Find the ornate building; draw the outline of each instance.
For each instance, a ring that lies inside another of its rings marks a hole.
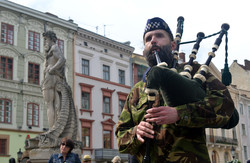
[[[0,25],[1,30],[0,43],[0,142],[1,146],[0,153],[0,162],[7,162],[10,157],[16,158],[19,150],[24,151],[24,142],[27,137],[34,137],[38,134],[44,132],[48,129],[47,114],[42,94],[40,85],[43,79],[44,60],[43,49],[43,37],[42,35],[45,30],[52,30],[57,34],[58,40],[58,44],[63,52],[67,60],[66,75],[71,88],[73,84],[73,45],[74,33],[77,29],[77,24],[73,23],[72,20],[68,21],[61,19],[54,15],[47,13],[43,13],[5,0],[0,2]]]
[[[244,65],[238,64],[236,59],[231,65],[230,67],[230,71],[232,75],[232,84],[230,88],[230,91],[233,98],[235,102],[236,107],[238,110],[240,117],[239,124],[237,125],[237,129],[239,144],[237,148],[236,149],[236,153],[238,150],[239,154],[235,156],[238,157],[243,162],[245,162],[250,159],[250,153],[249,155],[250,149],[250,83],[250,61],[248,60],[244,60]]]
[[[239,160],[242,162],[246,162],[249,158],[250,144],[250,140],[249,136],[250,132],[250,123],[249,119],[250,115],[250,84],[249,86],[250,78],[250,61],[245,60],[245,65],[238,64],[237,61],[234,61],[229,68],[232,75],[232,83],[228,88],[240,117],[238,125],[234,128],[229,130],[219,129],[207,129],[207,140],[208,148],[210,152],[210,157],[213,163],[230,161],[234,158]],[[216,73],[218,77],[219,76],[218,72]],[[212,70],[217,70],[213,68]]]

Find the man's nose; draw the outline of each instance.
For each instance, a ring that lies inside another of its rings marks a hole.
[[[157,38],[154,36],[152,36],[151,43],[152,45],[156,45],[157,43]]]

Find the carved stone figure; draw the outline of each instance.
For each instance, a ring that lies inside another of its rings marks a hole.
[[[57,115],[59,114],[60,110],[61,92],[60,88],[56,87],[59,85],[66,85],[65,77],[64,72],[65,74],[65,64],[66,60],[57,44],[56,43],[57,39],[55,33],[49,31],[43,34],[44,38],[45,63],[44,68],[44,79],[42,83],[42,89],[43,95],[47,109],[47,113],[49,125],[49,129],[52,129],[57,119]]]
[[[76,146],[81,147],[81,142],[76,141],[77,135],[78,123],[77,116],[73,101],[71,89],[66,80],[65,75],[65,64],[66,60],[62,52],[58,46],[56,42],[57,38],[55,33],[51,31],[46,31],[48,32],[43,33],[44,40],[45,62],[43,76],[44,74],[44,78],[42,82],[42,91],[47,111],[49,126],[49,130],[46,132],[39,135],[33,139],[29,139],[26,143],[26,149],[33,148],[48,148],[59,147],[61,138],[65,137],[69,137],[75,142]]]

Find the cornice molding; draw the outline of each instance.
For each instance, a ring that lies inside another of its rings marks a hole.
[[[56,16],[54,16],[41,12],[37,10],[32,9],[18,4],[8,1],[3,0],[5,1],[0,1],[0,6],[9,10],[16,11],[14,12],[18,12],[22,15],[25,15],[39,19],[44,20],[46,22],[50,22],[57,25],[70,29],[76,31],[78,26],[77,24],[72,22],[72,20],[67,21],[67,20],[62,19]]]
[[[118,42],[108,38],[95,33],[87,30],[86,29],[78,28],[78,30],[77,35],[84,38],[94,42],[103,46],[109,47],[114,49],[130,54],[131,56],[134,50],[134,47],[129,46],[125,44]]]

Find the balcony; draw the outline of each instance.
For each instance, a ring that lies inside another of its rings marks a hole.
[[[118,155],[123,161],[128,160],[128,154],[124,154],[118,153],[120,152],[116,149],[105,149],[101,148],[103,149],[95,149],[95,160],[98,161],[111,161],[113,158],[114,157]]]
[[[223,136],[218,136],[206,135],[207,143],[208,143],[212,144],[210,143],[216,144],[214,143],[229,145],[238,145],[238,141],[237,139],[222,137]]]

